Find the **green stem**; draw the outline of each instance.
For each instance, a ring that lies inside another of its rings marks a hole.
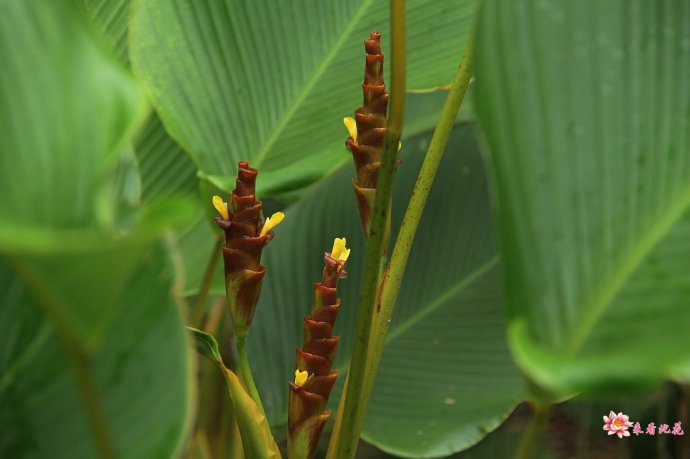
[[[265,416],[265,412],[257,389],[254,381],[246,351],[246,342],[247,336],[237,336],[237,348],[240,376],[246,387],[250,395]]]
[[[350,458],[354,456],[362,427],[368,399],[362,397],[367,363],[368,343],[370,338],[372,325],[372,307],[375,301],[379,280],[380,261],[384,252],[385,230],[389,212],[398,147],[404,114],[405,92],[406,43],[405,30],[405,0],[391,0],[391,27],[392,59],[390,113],[388,118],[380,171],[377,183],[366,255],[362,285],[358,304],[355,328],[355,340],[347,387],[344,394],[345,400],[342,412],[340,416],[339,436],[334,443],[338,447],[335,453],[337,458]]]
[[[82,398],[88,420],[88,424],[96,444],[97,451],[102,459],[115,459],[117,455],[109,430],[107,420],[98,388],[92,372],[89,356],[73,339],[61,333],[65,349],[70,357]]]
[[[523,434],[520,444],[516,453],[513,459],[529,459],[533,457],[536,448],[546,428],[551,410],[551,405],[541,406],[542,405],[533,404],[534,412],[527,428]]]
[[[380,302],[375,309],[372,343],[369,348],[370,361],[367,378],[370,386],[375,378],[392,315],[416,232],[432,185],[460,107],[470,83],[473,71],[474,36],[471,34],[438,123],[436,127],[423,162],[398,234],[388,268],[385,273],[381,289]]]
[[[204,316],[208,294],[212,285],[214,276],[222,253],[222,241],[219,237],[214,245],[214,246],[208,262],[196,301],[192,316],[191,325],[199,329],[203,329],[202,323]]]
[[[470,36],[467,47],[446,102],[423,163],[394,247],[389,266],[385,273],[381,288],[380,302],[374,310],[373,328],[369,328],[370,335],[363,349],[367,356],[365,363],[365,377],[358,386],[350,386],[350,380],[346,386],[345,395],[358,394],[356,402],[362,417],[372,391],[376,373],[379,365],[388,329],[388,324],[392,314],[416,231],[432,184],[454,123],[472,76],[473,52],[473,36]],[[349,415],[350,411],[344,408],[336,423],[336,427],[339,437],[332,441],[331,448],[340,452],[337,456],[329,454],[329,457],[352,457],[355,451],[341,440],[346,437],[346,442],[354,442],[344,432],[359,428],[356,432],[358,438],[362,423],[342,428],[342,417],[352,422],[353,417]],[[360,374],[352,370],[350,375]],[[344,398],[347,407],[348,398]],[[360,344],[359,339],[354,346]]]

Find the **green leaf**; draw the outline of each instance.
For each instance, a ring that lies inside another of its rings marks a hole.
[[[686,361],[679,364],[674,367],[671,373],[671,379],[675,380],[681,384],[685,384],[687,385],[690,381],[690,362]]]
[[[654,385],[676,364],[687,363],[690,353],[688,293],[690,286],[690,226],[690,39],[690,1],[539,1],[488,0],[484,5],[477,37],[477,109],[491,149],[503,256],[510,344],[518,362],[534,381],[559,396],[582,390],[618,390]]]
[[[92,349],[98,345],[110,321],[124,304],[116,300],[133,275],[132,271],[141,259],[141,255],[167,228],[181,226],[190,221],[194,213],[189,201],[184,199],[169,199],[151,205],[131,216],[131,225],[123,228],[119,231],[120,238],[109,238],[95,231],[52,231],[41,229],[24,235],[31,241],[31,247],[10,247],[5,252],[22,275],[37,291],[51,317],[74,339],[85,347]],[[0,228],[0,239],[4,233]]]
[[[370,0],[352,0],[344,2],[324,2],[307,0],[278,3],[270,1],[153,0],[134,2],[130,25],[130,55],[135,73],[146,86],[154,104],[169,133],[182,145],[210,181],[223,181],[225,176],[234,176],[237,160],[248,160],[263,171],[259,194],[276,193],[311,183],[341,162],[345,154],[342,147],[346,134],[341,118],[351,115],[360,104],[363,56],[362,42],[374,29],[383,32],[384,49],[390,49],[387,3]],[[457,0],[441,3],[430,0],[413,0],[409,2],[408,45],[408,86],[413,89],[449,84],[455,69],[459,50],[463,49],[475,8],[476,0]]]
[[[435,127],[440,117],[441,111],[449,92],[447,89],[438,89],[430,92],[418,93],[411,93],[407,94],[405,112],[404,137],[403,141],[427,132]],[[474,85],[471,85],[468,89],[460,109],[456,117],[456,122],[467,121],[475,121],[476,117],[474,111]]]
[[[230,396],[233,402],[235,414],[242,439],[245,456],[249,458],[280,458],[281,454],[271,434],[266,418],[261,409],[248,393],[240,379],[229,369],[222,367]]]
[[[122,63],[129,65],[127,31],[128,33],[128,22],[131,0],[83,0],[86,6],[88,12],[92,19],[102,31],[116,55]]]
[[[80,7],[70,0],[0,2],[0,60],[3,64],[0,86],[0,225],[0,247],[33,244],[26,232],[47,227],[64,230],[82,227],[113,229],[114,224],[114,199],[105,188],[110,185],[122,145],[143,120],[147,110],[144,98],[133,80],[97,42]]]
[[[124,305],[118,298],[127,285],[139,260],[144,244],[127,242],[127,244],[104,244],[100,246],[87,246],[82,250],[67,251],[49,254],[37,254],[27,253],[12,258],[19,271],[38,292],[48,311],[79,342],[90,348],[97,347],[109,323]]]
[[[138,136],[134,146],[135,153],[139,162],[142,185],[142,201],[146,203],[177,194],[181,194],[197,196],[198,190],[197,168],[186,153],[165,131],[158,116],[152,116]]]
[[[54,320],[82,345],[95,348],[109,321],[117,315],[117,298],[127,282],[143,251],[167,228],[188,218],[191,211],[187,202],[170,200],[139,210],[124,207],[116,200],[134,194],[128,184],[137,168],[123,165],[128,153],[125,147],[134,131],[144,120],[146,109],[142,95],[134,81],[100,45],[93,35],[82,9],[72,0],[45,1],[31,0],[24,2],[3,2],[0,6],[0,34],[8,38],[0,40],[0,58],[8,62],[8,70],[2,74],[0,90],[0,121],[0,138],[0,195],[0,250],[9,254],[26,279],[38,292]],[[17,48],[12,40],[19,40],[23,45]]]
[[[265,415],[246,389],[244,385],[236,375],[224,365],[216,339],[211,335],[192,327],[187,327],[194,340],[197,351],[215,363],[224,375],[230,398],[234,406],[234,411],[242,437],[244,452],[246,457],[269,458],[273,457],[279,458],[280,454],[271,434]]]
[[[191,333],[194,340],[195,348],[202,355],[221,367],[224,365],[216,339],[211,335],[195,328],[187,326],[186,329]]]
[[[115,195],[119,196],[124,205],[131,208],[140,204],[141,198],[141,190],[142,186],[141,181],[139,167],[136,156],[131,149],[125,149],[121,155],[116,174],[114,186],[115,188]]]
[[[184,261],[186,274],[184,287],[182,292],[185,297],[193,296],[198,293],[217,238],[213,231],[211,224],[215,225],[204,212],[198,221],[180,236],[178,240],[178,246]],[[210,294],[225,298],[225,287],[222,263],[219,263],[214,276]]]
[[[175,457],[179,452],[189,428],[192,411],[192,362],[178,310],[171,294],[172,274],[162,249],[140,254],[140,262],[126,287],[114,300],[121,305],[100,346],[90,356],[91,367],[104,408],[108,427],[119,457],[150,459]],[[90,433],[89,422],[74,374],[60,338],[34,298],[41,298],[41,292],[29,289],[5,263],[0,263],[0,393],[0,423],[4,432],[0,437],[0,457],[92,458],[98,455]]]
[[[0,350],[0,395],[2,435],[0,442],[0,457],[96,457],[107,448],[97,448],[92,433],[98,406],[103,404],[106,429],[119,457],[166,458],[178,454],[190,426],[192,382],[190,357],[178,312],[172,299],[172,274],[165,251],[149,249],[165,229],[190,218],[189,202],[169,199],[137,210],[131,207],[138,199],[138,170],[128,148],[131,137],[145,119],[148,109],[138,85],[96,38],[81,6],[74,0],[29,0],[22,2],[0,2],[0,60],[4,63],[0,81],[0,250],[6,257],[0,266]],[[95,390],[89,390],[89,375],[93,377]]]
[[[145,203],[174,194],[196,194],[198,183],[196,175],[197,168],[185,152],[166,132],[157,115],[152,114],[142,130],[137,136],[133,146],[139,166],[141,200]],[[122,63],[129,66],[128,45],[128,19],[131,0],[84,0],[92,20],[101,31]]]
[[[490,209],[484,171],[470,124],[453,132],[413,247],[367,418],[363,438],[384,450],[408,457],[443,456],[470,446],[499,424],[523,394],[522,384],[505,345],[500,291]],[[324,252],[330,250],[335,237],[345,237],[352,250],[347,267],[349,276],[338,283],[342,303],[335,331],[341,338],[334,366],[340,369],[339,385],[343,383],[349,359],[356,302],[365,250],[351,182],[354,172],[350,164],[319,184],[299,203],[285,211],[285,221],[275,229],[276,236],[265,249],[263,261],[269,267],[249,339],[251,363],[270,422],[279,430],[286,423],[287,383],[294,376],[295,348],[302,345],[302,317],[309,313],[313,299],[313,284],[321,278]],[[401,153],[403,162],[396,178],[393,220],[395,229],[399,224],[430,138],[429,133],[406,142]],[[338,387],[329,398],[334,410],[340,391]]]

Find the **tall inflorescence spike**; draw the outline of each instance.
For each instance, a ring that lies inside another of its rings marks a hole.
[[[310,315],[304,318],[304,336],[303,347],[296,350],[296,362],[295,381],[289,383],[288,427],[289,431],[288,444],[289,457],[313,457],[323,428],[330,415],[325,408],[338,373],[331,368],[339,337],[333,335],[333,328],[340,305],[340,300],[337,296],[336,286],[338,279],[347,276],[344,267],[349,253],[344,238],[335,240],[332,252],[324,254],[324,267],[322,281],[314,285],[314,303]]]
[[[364,79],[362,84],[363,98],[363,105],[355,110],[354,122],[346,118],[345,122],[351,134],[346,141],[346,147],[352,152],[356,169],[357,177],[353,184],[357,199],[361,219],[366,235],[368,235],[371,216],[383,149],[387,120],[387,110],[389,94],[385,91],[383,69],[384,56],[381,50],[380,41],[381,33],[371,32],[369,40],[364,41],[366,56]]]
[[[283,219],[282,213],[277,213],[265,221],[262,217],[262,203],[255,198],[255,186],[258,170],[249,166],[248,162],[241,160],[238,164],[238,173],[235,187],[231,194],[230,201],[225,203],[218,195],[213,198],[213,203],[219,213],[215,220],[225,234],[225,244],[223,248],[226,293],[236,336],[246,336],[253,317],[266,269],[261,263],[261,255],[264,246],[273,238],[274,234],[270,229]]]

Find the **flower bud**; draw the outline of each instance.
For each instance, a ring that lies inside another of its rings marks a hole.
[[[347,276],[344,267],[350,253],[346,246],[346,238],[335,238],[332,250],[324,255],[324,268],[321,282],[314,285],[314,302],[310,316],[304,317],[304,336],[303,347],[296,351],[296,367],[294,383],[289,383],[288,424],[288,443],[289,457],[313,457],[323,428],[330,415],[330,411],[326,411],[326,404],[338,374],[331,369],[339,338],[333,335],[333,328],[340,304],[336,289],[338,279]]]
[[[255,198],[255,182],[259,170],[250,167],[248,162],[241,160],[238,164],[238,174],[235,188],[232,192],[229,202],[225,202],[218,196],[214,196],[212,202],[219,213],[215,220],[218,225],[225,232],[225,244],[223,249],[226,295],[236,335],[241,337],[247,335],[259,297],[266,269],[261,263],[261,254],[264,246],[273,238],[274,234],[271,230],[285,217],[282,213],[278,212],[264,221],[262,217],[262,203]]]

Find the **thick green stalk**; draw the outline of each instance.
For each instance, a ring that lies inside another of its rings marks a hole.
[[[342,412],[338,438],[333,442],[336,446],[335,458],[354,458],[368,400],[361,396],[366,375],[368,344],[370,338],[372,325],[372,310],[376,297],[379,281],[380,261],[385,249],[384,245],[386,224],[390,210],[393,180],[404,114],[406,67],[405,0],[391,0],[391,25],[392,61],[390,107],[380,171],[377,183],[362,284],[358,305],[355,329],[355,340],[350,370],[348,374],[348,386],[343,396],[345,400]]]
[[[370,358],[368,367],[367,386],[371,387],[375,378],[392,315],[416,232],[432,185],[460,107],[472,78],[474,40],[471,33],[464,54],[448,95],[439,121],[436,127],[422,165],[397,237],[388,268],[385,272],[381,287],[380,302],[375,309],[373,335],[369,351]]]
[[[241,378],[247,389],[250,395],[265,416],[265,412],[257,389],[254,381],[246,351],[246,342],[247,336],[237,336],[237,348],[239,368]]]
[[[546,428],[551,410],[551,405],[544,406],[533,404],[534,413],[523,435],[519,446],[514,458],[517,459],[531,459],[534,455],[535,450]]]
[[[471,36],[443,110],[430,144],[400,229],[392,255],[381,286],[380,302],[374,310],[373,328],[371,328],[371,336],[365,349],[368,355],[365,380],[356,392],[348,386],[345,394],[358,394],[358,401],[362,407],[366,407],[372,391],[376,373],[379,365],[389,324],[413,241],[427,198],[455,120],[472,76],[473,52],[473,36]],[[335,438],[331,447],[341,451],[346,449],[339,446],[340,438]],[[336,427],[342,430],[351,430],[351,426],[342,426],[336,423]],[[346,419],[347,411],[341,416]],[[353,449],[347,453],[355,454]]]

